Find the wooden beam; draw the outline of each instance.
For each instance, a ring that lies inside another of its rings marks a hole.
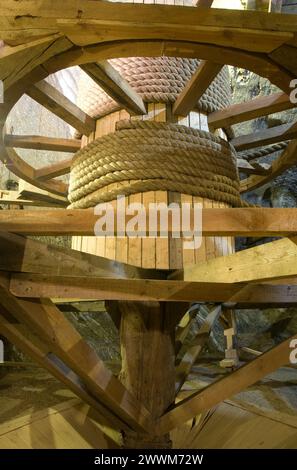
[[[61,207],[61,204],[57,202],[56,204],[54,202],[48,201],[37,200],[33,200],[22,198],[19,195],[19,191],[0,190],[0,205],[9,205],[14,204],[12,205],[27,206],[50,207],[54,206]]]
[[[51,352],[57,356],[81,378],[95,398],[106,407],[118,416],[132,428],[141,432],[146,431],[150,425],[150,415],[125,388],[121,383],[105,366],[94,351],[65,317],[50,300],[44,299],[34,301],[17,299],[6,290],[6,282],[0,281],[0,305],[14,316],[19,321],[25,324],[51,347]]]
[[[29,149],[44,150],[49,150],[54,151],[76,153],[81,147],[81,141],[77,139],[69,139],[48,137],[33,135],[25,135],[27,136],[5,134],[4,141],[5,146],[9,147]]]
[[[68,159],[60,162],[54,163],[50,165],[35,170],[35,176],[38,180],[42,181],[46,181],[50,179],[58,177],[69,173],[71,168],[72,159]]]
[[[46,81],[44,80],[34,85],[27,90],[26,94],[34,100],[83,134],[88,135],[95,130],[96,126],[95,120],[84,112],[54,87]]]
[[[212,62],[203,60],[199,65],[196,71],[188,82],[183,90],[177,98],[177,99],[173,106],[173,113],[176,115],[187,116],[189,113],[196,105],[199,100],[208,88],[218,74],[222,68],[222,65]]]
[[[176,368],[176,394],[178,394],[186,380],[201,351],[208,340],[212,328],[215,322],[219,317],[222,310],[220,305],[212,308],[211,307],[207,307],[208,314],[198,332],[191,342],[187,350],[181,360],[179,364]]]
[[[293,123],[285,124],[260,131],[250,134],[237,137],[231,140],[231,144],[234,146],[237,151],[241,151],[259,147],[288,140],[297,139],[297,123],[295,122]]]
[[[50,203],[62,207],[67,207],[68,203],[68,199],[64,196],[60,196],[36,187],[36,186],[29,183],[23,180],[19,180],[19,198],[24,199],[29,199],[33,201],[42,201]]]
[[[145,104],[140,96],[133,89],[129,84],[108,61],[100,61],[100,62],[81,65],[82,70],[86,73],[110,96],[121,106],[127,110],[131,115],[142,115],[147,113]]]
[[[171,410],[162,417],[159,422],[159,434],[162,435],[181,425],[190,419],[193,418],[202,412],[213,407],[226,399],[231,397],[257,382],[277,369],[290,363],[290,355],[291,351],[290,346],[292,340],[297,339],[297,335],[295,335],[268,351],[254,360],[198,392],[180,402]]]
[[[202,235],[207,236],[230,236],[259,237],[290,236],[297,234],[297,208],[212,208],[202,210]],[[73,210],[63,209],[55,210],[34,210],[18,211],[14,210],[0,211],[0,232],[11,232],[26,235],[49,235],[53,236],[66,235],[77,235],[94,236],[94,227],[99,218],[94,213],[94,209],[77,209]],[[169,213],[168,233],[172,233],[172,221]],[[190,213],[191,226],[193,227],[194,216],[193,209]],[[135,216],[126,215],[126,224]],[[115,237],[118,232],[116,221],[116,210],[115,213]],[[147,215],[147,234],[149,234],[149,215]],[[161,227],[157,225],[158,235]],[[102,236],[107,235],[103,231]]]
[[[260,187],[282,174],[287,170],[291,168],[296,165],[297,161],[297,139],[289,143],[289,144],[281,154],[272,164],[269,172],[265,176],[254,175],[240,181],[240,189],[241,193],[247,192],[253,189]]]
[[[296,107],[296,104],[292,103],[289,96],[282,92],[270,94],[272,95],[258,97],[252,100],[242,103],[235,104],[221,110],[212,113],[208,115],[208,124],[210,129],[224,128],[236,124],[254,119],[271,114],[287,110]]]
[[[55,355],[51,352],[51,348],[49,347],[25,325],[21,324],[13,317],[1,307],[0,310],[0,332],[5,337],[13,344],[30,357],[38,364],[45,369],[72,391],[76,395],[89,405],[101,415],[97,416],[100,423],[108,425],[112,425],[119,429],[130,430],[129,426],[106,408],[90,394],[86,387],[79,377],[69,368]]]
[[[287,283],[290,284],[290,277],[294,278],[297,277],[297,237],[293,237],[274,241],[232,254],[227,256],[215,258],[199,264],[185,267],[183,271],[178,271],[169,277],[172,279],[181,279],[188,281],[202,282],[207,279],[210,282],[224,282],[228,283],[249,282],[265,282],[271,280],[275,280],[286,279]]]
[[[0,270],[6,270],[12,272],[40,273],[52,275],[73,276],[125,278],[142,278],[147,279],[151,278],[162,279],[166,278],[166,271],[150,270],[140,268],[133,266],[75,250],[60,247],[40,242],[36,240],[28,239],[18,235],[10,233],[0,233]]]
[[[253,305],[261,306],[272,305],[295,306],[297,302],[297,286],[240,283],[234,284],[230,283],[194,282],[190,282],[170,280],[161,280],[123,279],[59,276],[52,276],[40,274],[16,274],[11,275],[10,291],[14,296],[25,298],[34,298],[47,297],[57,299],[104,300],[141,301],[186,302],[229,303],[249,306]]]
[[[250,164],[247,160],[243,159],[237,158],[237,165],[239,172],[245,173],[246,174],[267,175],[271,173],[271,165],[263,163],[253,162],[253,164]]]

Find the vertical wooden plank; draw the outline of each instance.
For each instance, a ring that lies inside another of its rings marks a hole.
[[[162,238],[158,237],[156,240],[156,269],[169,269],[169,245],[168,238]],[[155,197],[156,203],[163,203],[168,204],[168,195],[166,191],[156,191],[155,193]]]
[[[209,131],[207,115],[206,115],[202,113],[200,113],[200,129],[204,131]]]
[[[211,259],[215,257],[215,237],[207,237],[205,238],[206,254],[206,259]],[[207,199],[205,199],[203,204],[204,208],[211,208],[213,207],[213,203],[211,200]]]
[[[154,106],[154,121],[159,122],[166,122],[166,105],[163,103],[155,103]]]
[[[223,237],[214,237],[215,253],[215,257],[218,257],[223,256],[224,250],[224,242]],[[213,201],[213,208],[219,208],[221,207],[221,203],[216,201]]]
[[[195,250],[195,263],[199,264],[198,263],[206,261],[207,258],[206,253],[206,237],[202,237],[202,242],[200,247],[196,249]],[[200,197],[194,196],[193,199],[193,204],[201,204],[203,209],[204,205],[204,199]]]
[[[147,237],[142,239],[142,267],[149,269],[156,269],[156,239]],[[154,190],[149,192],[143,193],[142,200],[145,207],[148,213],[150,203],[155,203],[155,194]]]
[[[200,130],[201,128],[200,117],[200,113],[192,111],[189,115],[189,126],[192,128]]]
[[[182,269],[183,265],[183,242],[182,238],[173,238],[171,234],[168,235],[169,255],[169,269]],[[181,195],[178,193],[169,191],[168,194],[168,204],[175,203],[180,205],[181,201]]]
[[[142,241],[141,237],[129,237],[128,240],[128,263],[136,266],[141,267]],[[142,203],[142,195],[143,194],[139,193],[138,194],[134,194],[130,196],[129,195],[128,201],[129,199],[129,204],[138,203]]]
[[[128,263],[128,240],[126,236],[124,237],[117,237],[116,242],[116,260],[123,263]],[[125,205],[127,208],[128,202],[128,197],[125,197]]]
[[[193,249],[185,249],[183,245],[183,266],[192,265],[190,264],[195,264],[195,250]],[[192,208],[193,206],[193,196],[185,194],[181,194],[181,204],[190,203]],[[188,239],[184,239],[186,240],[182,240],[184,245],[184,241],[192,241]]]
[[[109,259],[115,260],[116,258],[116,237],[112,236],[106,236],[105,239],[105,257]],[[108,202],[115,208],[113,209],[116,209],[117,202],[116,200]]]
[[[179,125],[183,125],[189,127],[189,116],[184,117],[182,116],[178,116],[178,121],[177,121]]]

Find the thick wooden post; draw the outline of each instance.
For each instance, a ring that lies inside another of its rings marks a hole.
[[[174,332],[176,320],[174,313],[169,311],[169,307],[163,303],[153,302],[120,302],[119,307],[122,315],[120,332],[121,340],[122,366],[120,379],[128,390],[152,413],[153,418],[158,419],[174,401],[175,395],[175,359]],[[169,434],[160,437],[155,435],[153,428],[151,433],[146,435],[134,432],[124,433],[124,448],[171,448],[171,443]]]

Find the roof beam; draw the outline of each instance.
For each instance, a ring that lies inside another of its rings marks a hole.
[[[121,106],[127,110],[131,115],[142,115],[147,113],[146,107],[142,99],[138,93],[136,93],[130,85],[108,61],[100,61],[100,62],[81,65],[82,70],[90,76],[101,88]]]
[[[291,350],[290,345],[293,340],[297,339],[297,335],[294,335],[252,361],[235,371],[178,403],[174,408],[163,416],[159,422],[159,433],[162,435],[181,425],[202,412],[213,407],[228,398],[244,390],[279,368],[290,363],[290,354]]]
[[[208,123],[210,129],[224,128],[236,124],[254,119],[271,114],[287,110],[296,107],[290,100],[289,96],[283,92],[279,92],[266,96],[262,96],[246,102],[232,105],[224,109],[211,113],[208,117]]]
[[[41,105],[63,120],[83,134],[88,135],[95,130],[96,126],[95,120],[84,112],[54,87],[46,81],[44,80],[34,85],[27,90],[26,89],[26,94]]]
[[[203,60],[200,63],[196,71],[188,82],[183,90],[177,98],[177,99],[173,106],[173,113],[176,115],[186,116],[196,105],[199,100],[205,92],[209,86],[218,74],[222,68],[222,65],[212,62]]]
[[[280,142],[297,138],[297,122],[277,126],[270,128],[251,134],[240,136],[235,138],[231,140],[231,144],[234,146],[237,151],[241,151],[259,147]]]
[[[69,139],[49,137],[34,135],[24,135],[26,136],[18,135],[6,134],[4,138],[4,143],[6,147],[20,148],[27,149],[46,150],[63,152],[76,153],[81,147],[81,141],[77,139]]]

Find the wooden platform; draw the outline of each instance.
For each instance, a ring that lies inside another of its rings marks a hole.
[[[73,399],[66,402],[30,415],[15,419],[0,425],[0,449],[90,449],[94,448],[107,449],[120,447],[121,440],[119,434],[111,430],[102,430],[96,422],[90,417],[90,408],[77,399]],[[256,412],[245,409],[233,402],[229,401],[221,403],[201,429],[199,422],[191,429],[191,422],[172,432],[173,448],[188,448],[247,449],[273,448],[288,449],[297,448],[297,418],[293,419],[290,424],[281,421],[281,413],[277,418],[270,416],[262,416]]]

